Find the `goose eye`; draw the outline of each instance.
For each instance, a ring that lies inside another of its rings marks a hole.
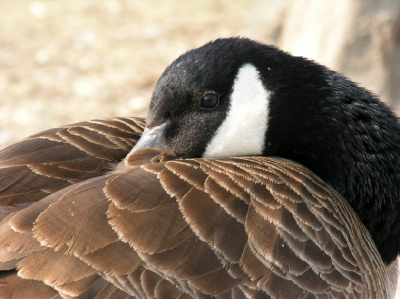
[[[213,108],[218,105],[219,101],[219,97],[215,94],[207,94],[202,98],[201,103],[201,107],[206,108]]]

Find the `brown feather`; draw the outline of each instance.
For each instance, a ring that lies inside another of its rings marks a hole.
[[[73,183],[85,180],[106,173],[110,168],[110,163],[121,161],[140,137],[144,126],[144,120],[137,118],[117,118],[113,119],[84,122],[45,131],[27,138],[22,141],[0,151],[0,200],[0,204],[5,206],[37,201],[48,194],[66,187]]]
[[[178,298],[182,293],[182,291],[181,291],[174,286],[169,282],[166,280],[160,280],[155,287],[155,298]]]
[[[47,249],[42,251],[36,252],[30,255],[18,263],[18,273],[21,278],[39,280],[43,281],[48,285],[52,285],[60,286],[68,283],[77,281],[90,276],[96,273],[95,270],[74,256],[68,255],[63,251],[54,251],[50,249]],[[53,266],[57,264],[57,267]]]
[[[97,276],[99,277],[82,293],[78,296],[72,298],[81,299],[89,299],[98,298],[99,294],[104,290],[110,287],[114,290],[117,289],[113,285],[102,277]],[[102,298],[106,298],[108,297],[104,297]]]
[[[9,271],[0,273],[0,298],[20,299],[38,299],[36,298],[45,299],[53,299],[60,298],[57,291],[39,281],[32,280],[28,280],[18,277],[16,271]]]
[[[40,247],[40,243],[33,239],[32,240],[32,236],[19,233],[12,229],[10,225],[10,220],[14,217],[16,213],[11,213],[1,221],[0,226],[0,248],[5,249],[8,251],[12,252],[16,251],[22,253],[26,251],[30,251],[32,249]],[[0,255],[0,260],[4,262],[4,255]]]
[[[192,190],[187,193],[179,203],[180,209],[184,215],[187,222],[190,223],[191,227],[201,239],[208,244],[215,250],[221,253],[225,259],[232,263],[238,263],[247,240],[247,235],[244,226],[234,218],[225,212],[226,211],[204,192],[193,188]]]
[[[29,166],[16,166],[4,169],[0,168],[0,189],[1,193],[0,198],[0,206],[9,206],[16,205],[28,202],[35,202],[48,195],[47,189],[61,189],[69,185],[65,181],[54,178],[50,178],[37,175]]]
[[[74,187],[70,186],[66,188],[57,192],[53,193],[37,202],[33,203],[26,208],[20,211],[13,216],[10,220],[9,225],[17,232],[28,235],[32,233],[34,226],[34,224],[38,216],[44,211],[53,203],[57,201],[64,193],[66,193]]]
[[[127,275],[131,273],[139,267],[142,263],[142,261],[136,252],[127,244],[120,241],[117,241],[95,251],[80,257],[84,261],[98,271],[103,272],[108,275],[112,276],[119,275]]]
[[[0,152],[0,200],[5,205],[0,212],[0,268],[11,269],[18,261],[18,278],[15,271],[2,272],[0,294],[10,297],[20,294],[32,299],[35,287],[42,296],[57,296],[82,298],[129,298],[133,296],[144,298],[205,298],[284,297],[288,298],[357,297],[387,297],[390,290],[386,271],[368,233],[344,199],[308,170],[294,163],[274,158],[257,157],[222,159],[204,159],[180,160],[154,150],[138,151],[119,163],[135,143],[143,130],[144,121],[139,119],[115,119],[91,121],[50,130],[34,136]],[[25,291],[14,289],[26,284]],[[35,202],[23,206],[17,204]]]
[[[91,287],[93,283],[99,279],[99,276],[96,274],[89,276],[77,281],[72,282],[62,285],[53,287],[58,291],[64,295],[70,296],[73,297],[77,297],[81,295],[85,292]]]
[[[105,191],[114,204],[110,205],[108,213],[109,221],[122,240],[129,243],[136,250],[145,252],[150,254],[171,249],[177,246],[193,234],[189,229],[180,212],[178,205],[175,200],[168,195],[163,189],[156,175],[137,168],[116,176],[107,181],[107,185]],[[143,177],[148,179],[143,181]]]
[[[99,249],[113,242],[117,241],[117,236],[107,223],[106,213],[109,203],[107,198],[103,192],[103,188],[108,177],[101,177],[79,184],[71,189],[65,194],[55,203],[42,212],[35,222],[34,232],[36,237],[41,243],[58,250],[65,246],[69,246],[67,253],[73,253],[79,255],[83,255]]]
[[[154,298],[155,296],[155,290],[157,285],[162,279],[162,277],[161,277],[154,272],[144,269],[142,270],[140,277],[140,281],[144,291],[146,298]]]
[[[112,298],[112,296],[118,295],[121,291],[116,286],[111,283],[108,283],[105,287],[98,292],[94,298],[97,299],[108,299]],[[124,295],[128,296],[127,294]]]
[[[122,209],[136,213],[140,213],[161,208],[175,202],[164,190],[158,180],[157,175],[138,168],[132,168],[134,169],[127,168],[126,172],[116,175],[108,180],[105,190],[106,195],[111,199],[118,209]]]
[[[160,208],[138,213],[133,213],[123,210],[117,209],[114,204],[111,204],[108,211],[109,221],[112,226],[122,240],[130,244],[135,250],[151,254],[168,250],[172,250],[187,240],[194,233],[189,230],[187,225],[183,220],[177,205],[170,204]]]

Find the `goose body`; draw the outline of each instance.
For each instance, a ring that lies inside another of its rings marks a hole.
[[[234,38],[217,40],[182,55],[165,70],[155,88],[146,120],[137,118],[119,118],[85,122],[49,130],[30,137],[0,152],[0,298],[390,298],[394,295],[397,275],[395,261],[400,250],[399,227],[397,223],[399,208],[400,125],[392,112],[371,93],[324,67],[300,57],[294,57],[275,48],[245,39]]]

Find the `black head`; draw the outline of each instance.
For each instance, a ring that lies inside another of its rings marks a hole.
[[[369,230],[383,259],[387,263],[395,259],[400,250],[400,231],[396,223],[400,213],[399,197],[400,193],[400,126],[394,114],[372,94],[338,74],[302,57],[294,57],[273,47],[242,38],[218,39],[184,54],[177,59],[164,71],[154,90],[147,119],[146,146],[149,140],[159,140],[162,134],[162,143],[179,157],[216,157],[250,155],[278,156],[298,162],[309,168],[344,196],[353,207]]]

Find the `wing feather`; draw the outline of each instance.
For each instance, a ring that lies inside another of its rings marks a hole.
[[[0,298],[14,298],[35,299],[39,298],[44,299],[61,299],[59,293],[55,290],[39,281],[32,280],[28,280],[21,278],[17,276],[16,272],[12,271],[9,271],[0,273]]]
[[[48,163],[44,163],[44,148],[28,152],[20,148],[15,159],[7,151],[7,166],[2,179],[11,185],[3,190],[10,199],[18,192],[24,196],[34,191],[12,186],[27,177],[36,184],[32,184],[33,190],[55,190],[64,183],[66,188],[46,196],[44,191],[34,199],[35,203],[12,207],[4,207],[0,225],[0,261],[5,269],[18,263],[18,278],[14,272],[0,278],[0,283],[7,282],[0,290],[0,294],[7,294],[18,284],[27,281],[50,296],[59,294],[66,298],[185,298],[214,296],[218,298],[351,298],[388,297],[388,279],[383,265],[368,233],[344,199],[305,168],[285,160],[261,157],[180,160],[155,151],[143,151],[133,154],[104,176],[103,162],[116,160],[119,150],[135,142],[135,138],[128,137],[131,131],[140,132],[143,123],[129,119],[97,122],[52,131],[29,140],[43,139],[50,149],[69,144],[65,149],[81,154],[77,160],[63,156],[60,161],[54,154]],[[81,172],[78,166],[79,161],[89,161]],[[30,156],[34,157],[30,164],[20,164]],[[77,181],[72,180],[74,171],[79,173]],[[12,206],[19,200],[10,202]]]
[[[139,118],[116,118],[112,119],[99,120],[84,122],[45,131],[27,138],[22,141],[0,151],[0,205],[8,206],[37,201],[51,193],[55,192],[77,182],[101,175],[110,170],[111,163],[119,162],[125,157],[142,133],[144,126],[144,120]]]
[[[78,184],[60,197],[55,203],[51,205],[36,218],[34,229],[35,237],[44,245],[59,250],[68,245],[68,254],[84,255],[104,247],[109,244],[118,240],[117,236],[108,224],[106,214],[109,204],[108,200],[103,191],[104,185],[109,177],[100,177]]]

